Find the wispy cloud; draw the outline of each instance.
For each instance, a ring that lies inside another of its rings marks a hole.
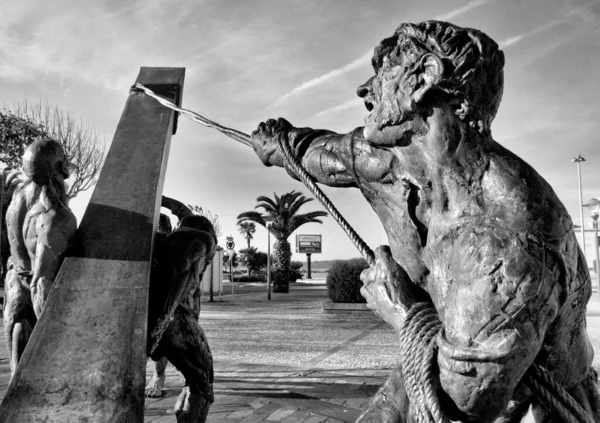
[[[144,65],[167,65],[177,62],[175,49],[167,47],[164,39],[157,41],[153,36],[160,27],[168,10],[169,22],[175,27],[186,18],[185,14],[171,11],[169,6],[159,2],[145,1],[121,5],[98,2],[86,3],[86,7],[79,7],[79,3],[72,0],[58,0],[54,3],[25,1],[14,3],[3,11],[0,27],[0,79],[19,82],[48,77],[57,77],[61,80],[87,83],[112,90],[127,88],[131,83],[132,72]],[[191,8],[193,0],[186,0]]]
[[[508,37],[498,43],[499,47],[503,49],[513,46],[526,39],[527,38],[547,30],[561,23],[561,20],[552,20],[529,31],[516,35]]]
[[[364,65],[370,61],[373,52],[369,51],[354,60],[339,68],[333,70],[303,83],[282,96],[273,103],[273,107],[279,105],[288,99],[305,91],[323,84],[329,81],[339,78],[339,77]]]
[[[440,20],[440,21],[452,19],[468,12],[475,8],[479,7],[486,4],[490,3],[496,0],[472,0],[464,6],[450,11],[444,14],[434,17],[434,20]]]
[[[336,79],[345,74],[361,67],[368,63],[373,53],[369,51],[345,65],[309,80],[299,85],[277,99],[270,107],[276,107],[290,98],[298,95],[310,89]],[[447,20],[455,18],[468,12],[476,8],[495,1],[496,0],[472,0],[464,6],[452,10],[446,13],[434,17],[434,20]],[[351,107],[348,103],[344,103],[345,107],[337,106],[322,111],[316,114],[321,115],[330,112],[342,110]]]
[[[346,110],[356,106],[360,103],[358,99],[356,98],[351,99],[353,100],[349,100],[341,104],[321,111],[315,114],[314,116],[317,117],[329,114],[330,113],[338,112]]]

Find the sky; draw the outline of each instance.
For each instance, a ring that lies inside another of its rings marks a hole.
[[[550,183],[577,224],[581,224],[576,166],[570,159],[581,153],[587,160],[581,165],[583,200],[600,196],[600,118],[600,0],[245,0],[116,0],[104,1],[56,0],[51,1],[3,0],[0,24],[0,99],[7,108],[21,101],[46,101],[73,112],[84,124],[95,127],[109,145],[140,66],[186,67],[186,75],[182,105],[224,125],[249,133],[262,121],[283,116],[298,127],[324,128],[343,133],[362,125],[366,110],[355,89],[373,74],[369,61],[374,47],[401,23],[438,19],[481,30],[498,42],[506,57],[504,97],[491,131],[494,139],[526,160]],[[163,193],[186,203],[201,206],[220,216],[224,236],[233,235],[238,250],[246,244],[236,227],[236,215],[254,208],[257,196],[298,190],[310,196],[303,184],[290,178],[283,169],[263,166],[250,148],[180,116],[178,133],[173,137]],[[357,190],[324,187],[324,191],[371,248],[387,243],[385,233],[375,213]],[[360,254],[330,216],[321,224],[303,225],[296,233],[323,235],[323,252],[312,260],[350,259]],[[80,219],[91,194],[91,190],[74,199],[70,205]],[[252,244],[266,252],[267,230],[259,226]],[[308,203],[301,211],[323,210],[317,200]],[[295,260],[305,260],[305,255],[294,254]],[[589,228],[587,211],[584,224]]]

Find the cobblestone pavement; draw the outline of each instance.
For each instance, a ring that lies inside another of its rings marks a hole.
[[[289,294],[273,294],[271,301],[267,301],[264,287],[235,287],[237,293],[246,293],[241,295],[223,295],[214,302],[202,302],[201,323],[208,337],[215,361],[215,402],[210,409],[208,422],[283,422],[287,423],[354,422],[357,417],[397,362],[397,339],[396,334],[370,312],[356,312],[327,314],[322,311],[321,303],[327,296],[322,286],[294,286]],[[183,386],[182,376],[169,364],[163,397],[146,401],[145,422],[163,423],[176,421],[172,411],[176,399]],[[600,352],[600,302],[596,291],[588,308],[588,332],[596,350]],[[9,371],[4,346],[0,358],[0,390],[3,395],[8,383]],[[600,371],[600,357],[596,356],[594,364]],[[152,363],[147,368],[150,377]]]

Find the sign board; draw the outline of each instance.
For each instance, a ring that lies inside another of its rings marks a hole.
[[[296,253],[322,253],[322,235],[318,234],[319,235],[296,234]]]
[[[226,238],[226,245],[227,249],[232,250],[235,248],[235,244],[233,240],[233,237],[229,236],[227,237]]]

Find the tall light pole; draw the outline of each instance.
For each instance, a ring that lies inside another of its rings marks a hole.
[[[234,282],[232,274],[232,265],[233,259],[235,252],[233,249],[228,249],[227,252],[229,259],[228,258],[229,264],[229,271],[231,286],[232,290],[232,294],[234,294]]]
[[[270,229],[274,219],[273,215],[267,212],[261,215],[261,216],[265,222],[268,234],[268,240],[267,263],[267,276],[268,296],[268,300],[271,300],[271,271],[270,248],[271,244],[270,237]]]
[[[600,265],[599,253],[598,236],[598,219],[600,215],[600,200],[596,198],[592,198],[589,203],[583,206],[590,210],[590,216],[593,220],[594,232],[594,239],[595,261],[594,269],[598,279],[599,287],[599,296],[600,294],[600,277],[598,273]]]
[[[583,209],[582,194],[581,172],[580,167],[581,162],[586,161],[584,157],[580,155],[576,156],[571,161],[577,163],[578,171],[578,180],[579,196],[580,212],[581,222],[581,226],[582,250],[585,257],[586,254],[586,247],[584,227]]]

